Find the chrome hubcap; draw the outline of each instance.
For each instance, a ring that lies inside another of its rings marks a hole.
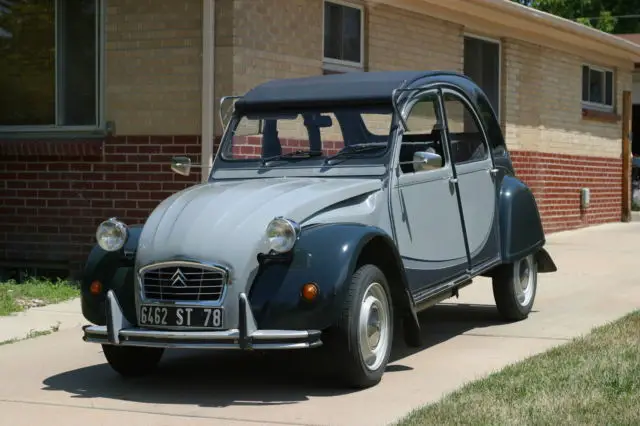
[[[519,304],[522,306],[527,306],[531,302],[537,282],[536,266],[532,254],[514,264],[514,277],[513,281],[515,293]]]
[[[358,332],[359,348],[363,359],[368,369],[373,370],[380,368],[389,345],[390,335],[390,331],[389,304],[387,296],[381,284],[373,282],[366,290],[362,300],[358,326]]]
[[[367,328],[367,333],[368,343],[370,348],[375,348],[378,344],[380,340],[381,332],[381,325],[380,316],[378,311],[378,307],[374,305],[371,310],[368,321]]]

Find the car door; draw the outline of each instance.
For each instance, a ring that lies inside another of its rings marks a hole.
[[[442,96],[445,113],[446,133],[447,144],[451,153],[457,188],[460,197],[470,259],[470,269],[473,273],[492,265],[500,259],[498,234],[497,201],[497,189],[495,181],[495,170],[487,138],[487,132],[473,106],[463,94],[454,89],[443,89]]]
[[[432,90],[421,94],[409,107],[409,112],[405,114],[408,130],[400,133],[396,148],[397,167],[391,192],[391,204],[394,233],[410,286],[414,294],[429,287],[448,282],[456,277],[464,274],[468,265],[468,261],[461,223],[461,219],[451,163],[442,135],[443,122],[438,90]],[[442,156],[442,165],[428,170],[417,170],[412,162],[414,151],[434,151]]]

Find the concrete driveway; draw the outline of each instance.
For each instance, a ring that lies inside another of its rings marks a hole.
[[[365,391],[347,392],[333,389],[322,373],[328,366],[320,366],[304,352],[266,355],[188,352],[168,353],[155,377],[123,381],[105,365],[99,346],[81,342],[80,328],[67,329],[51,335],[0,347],[0,424],[13,425],[157,425],[324,424],[347,425],[383,425],[398,419],[412,409],[433,401],[463,384],[513,362],[547,349],[640,307],[640,284],[637,270],[640,223],[608,225],[549,236],[548,248],[559,267],[559,273],[541,275],[534,313],[526,321],[510,324],[500,323],[493,303],[490,282],[483,279],[465,290],[459,298],[433,308],[421,316],[426,342],[423,350],[409,350],[401,344],[395,345],[392,363],[380,386]]]

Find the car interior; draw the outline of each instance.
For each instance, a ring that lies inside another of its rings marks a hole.
[[[436,123],[432,129],[431,133],[404,134],[401,143],[400,156],[399,160],[401,169],[403,173],[414,173],[413,157],[416,152],[427,151],[433,152],[441,156],[443,160],[443,164],[445,164],[445,156],[442,141],[442,125]]]

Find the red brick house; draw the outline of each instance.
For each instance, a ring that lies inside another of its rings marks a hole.
[[[222,127],[216,118],[219,97],[241,94],[254,85],[269,79],[366,70],[407,69],[442,69],[466,72],[483,86],[498,112],[519,174],[535,190],[547,233],[622,219],[622,92],[631,90],[634,62],[640,62],[640,45],[503,0],[180,0],[54,0],[46,1],[0,0],[0,267],[56,269],[78,273],[94,240],[95,227],[104,219],[115,215],[128,223],[143,222],[155,205],[166,196],[198,181],[198,177],[184,178],[171,173],[167,164],[173,154],[186,154],[209,165]],[[580,188],[591,189],[590,208],[580,208]]]

